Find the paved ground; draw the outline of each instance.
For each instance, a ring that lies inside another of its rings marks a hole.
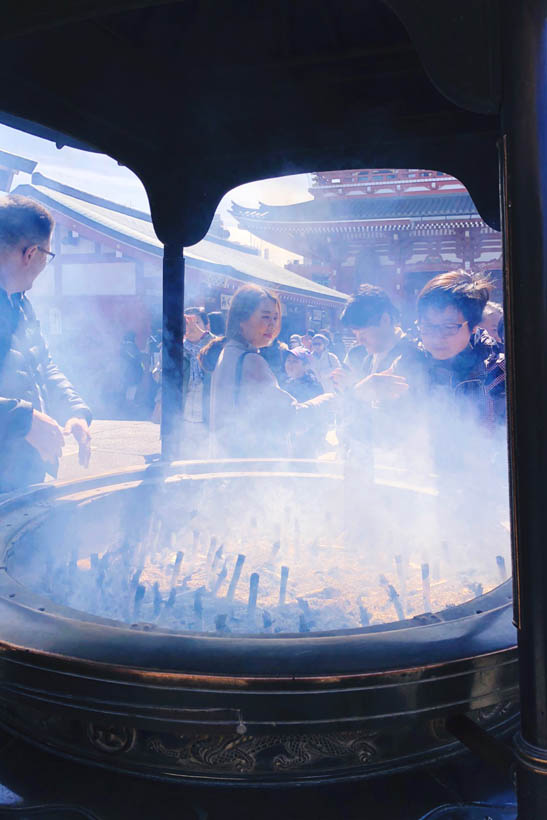
[[[95,420],[92,425],[92,454],[88,471],[81,467],[78,462],[78,447],[72,438],[64,448],[58,475],[59,480],[70,480],[134,466],[143,466],[150,457],[160,453],[159,425],[146,421],[120,420]]]

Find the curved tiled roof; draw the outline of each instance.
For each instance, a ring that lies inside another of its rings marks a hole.
[[[335,222],[398,219],[413,219],[437,217],[478,217],[478,213],[469,194],[439,194],[400,196],[351,197],[322,199],[316,199],[285,206],[272,206],[261,203],[258,209],[245,208],[232,201],[232,213],[236,219],[245,222],[278,223]]]
[[[61,190],[42,185],[21,185],[14,191],[37,199],[47,206],[54,208],[110,237],[129,244],[145,252],[163,257],[163,245],[156,235],[149,216],[91,196],[87,198],[83,192],[77,192],[73,189]],[[331,288],[319,284],[277,265],[272,262],[225,241],[217,241],[209,236],[194,245],[184,249],[185,258],[199,267],[206,266],[238,281],[259,283],[277,289],[310,297],[329,299],[334,302],[345,303],[347,296]]]

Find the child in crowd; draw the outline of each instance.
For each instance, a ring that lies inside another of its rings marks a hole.
[[[285,369],[287,376],[285,388],[299,403],[303,403],[324,393],[322,387],[311,366],[311,354],[303,347],[299,347],[287,352],[285,360]],[[306,430],[293,430],[291,434],[291,451],[293,456],[297,458],[313,458],[326,449],[325,438],[328,427],[327,418],[316,419],[316,424]]]
[[[298,347],[288,351],[285,360],[285,369],[287,376],[286,389],[297,401],[304,402],[319,395],[323,392],[321,384],[317,378],[311,366],[311,354],[304,347]]]

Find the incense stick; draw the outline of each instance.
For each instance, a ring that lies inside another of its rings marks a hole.
[[[281,575],[279,597],[279,605],[282,606],[285,604],[286,597],[287,585],[289,573],[289,567],[285,566],[281,566]]]
[[[258,592],[259,578],[259,574],[255,572],[251,574],[250,579],[249,591],[248,606],[247,615],[249,618],[253,618],[255,614],[256,610],[257,596]]]
[[[505,559],[499,554],[496,558],[496,562],[500,576],[501,580],[505,581],[507,577],[507,572],[506,568]]]
[[[246,557],[244,554],[239,554],[237,558],[236,562],[226,597],[229,602],[233,601],[242,570]]]
[[[429,563],[422,563],[421,569],[422,581],[423,596],[424,612],[431,612],[430,585],[430,578]]]

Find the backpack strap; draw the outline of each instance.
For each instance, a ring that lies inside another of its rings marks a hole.
[[[242,353],[239,358],[236,365],[235,377],[234,392],[234,399],[236,407],[239,406],[240,393],[241,391],[242,374],[244,362],[245,357],[250,353],[256,352],[252,350],[247,350]]]

